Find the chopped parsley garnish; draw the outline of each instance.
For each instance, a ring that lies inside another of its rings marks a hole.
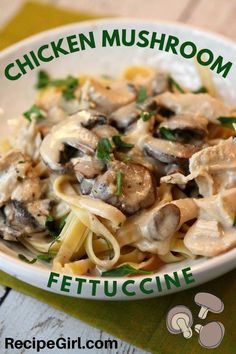
[[[233,129],[233,123],[236,123],[236,117],[231,117],[221,116],[218,118],[217,119],[221,124],[223,126],[227,128]]]
[[[147,96],[147,91],[145,87],[141,85],[138,92],[137,96],[136,101],[138,104],[142,103],[146,100]]]
[[[171,89],[176,88],[176,90],[180,92],[181,93],[185,93],[184,89],[170,76],[169,77],[169,84]]]
[[[79,79],[72,76],[68,76],[67,78],[63,79],[50,79],[49,75],[44,71],[39,71],[37,80],[36,88],[41,89],[50,86],[62,87],[62,95],[65,100],[70,100],[76,98],[75,93],[75,91],[79,84]]]
[[[54,240],[59,236],[66,222],[66,217],[63,217],[60,221],[59,225],[57,227],[57,225],[54,218],[50,215],[46,218],[45,226],[48,231],[49,235],[53,237]]]
[[[174,135],[170,129],[163,127],[161,127],[159,131],[161,135],[161,137],[167,140],[173,141],[177,140],[176,139]]]
[[[17,164],[23,164],[27,161],[21,160],[17,162],[19,163]]]
[[[106,80],[110,80],[113,78],[111,76],[104,74],[102,74],[101,77],[102,78]]]
[[[29,110],[24,112],[23,114],[26,119],[30,121],[32,121],[32,118],[35,118],[36,120],[40,120],[45,118],[45,116],[41,110],[34,104],[34,106],[33,104]]]
[[[153,115],[153,112],[149,112],[143,111],[145,112],[141,112],[140,117],[143,121],[147,121],[151,119]]]
[[[199,87],[197,90],[192,91],[192,93],[196,94],[203,93],[207,93],[208,91],[206,87],[204,86]]]
[[[36,257],[31,259],[31,260],[27,258],[27,257],[22,254],[18,254],[18,258],[26,263],[30,264],[34,264],[38,260],[42,261],[49,262],[54,258],[55,254],[55,253],[50,252],[52,253],[42,254],[36,255]]]
[[[99,239],[103,239],[105,242],[107,246],[108,250],[107,249],[108,253],[109,259],[112,259],[114,255],[114,253],[112,245],[103,235],[99,235],[98,238]]]
[[[236,216],[235,214],[233,225],[233,227],[236,227]]]
[[[76,88],[78,87],[79,81],[78,79],[71,76],[68,76],[64,81],[64,85],[65,87],[62,92],[62,96],[63,96],[65,100],[70,100],[76,98],[75,93]]]
[[[97,148],[97,158],[101,160],[111,160],[111,156],[110,155],[112,147],[112,146],[109,139],[107,138],[101,138],[98,143]]]
[[[64,227],[66,223],[66,221],[67,215],[63,217],[62,217],[59,223],[59,231],[61,232]]]
[[[121,196],[122,192],[122,181],[124,174],[122,171],[118,171],[116,174],[116,188],[117,186],[116,190],[115,195],[120,196]]]
[[[112,138],[112,140],[115,146],[116,144],[116,147],[121,148],[131,148],[135,145],[133,144],[127,143],[121,139],[122,138],[118,135],[114,135]]]
[[[35,263],[37,260],[37,258],[34,258],[30,260],[25,256],[22,254],[18,254],[18,258],[26,263],[31,264]]]
[[[132,155],[123,155],[122,157],[122,161],[127,162],[135,160],[134,159]]]
[[[121,266],[120,267],[109,270],[102,273],[102,277],[120,277],[128,275],[144,275],[151,274],[151,272],[145,271],[140,269],[136,269],[129,265],[129,264],[125,264]]]
[[[49,262],[53,259],[56,254],[55,252],[49,252],[51,253],[44,254],[40,254],[36,256],[37,260],[46,261],[44,262]]]
[[[60,239],[60,234],[66,222],[66,216],[61,219],[59,223],[60,224],[56,223],[55,219],[50,215],[46,218],[45,226],[47,229],[50,236],[52,236],[53,240],[50,245],[47,253],[39,254],[34,257],[36,258],[31,259],[31,260],[22,254],[18,254],[18,258],[25,262],[29,264],[32,264],[39,260],[42,261],[49,262],[53,259],[56,254],[56,252],[51,251],[51,249],[52,245],[56,242],[60,242],[59,237]]]
[[[38,73],[37,78],[36,88],[39,89],[45,88],[45,87],[49,85],[50,81],[50,77],[49,77],[48,73],[42,70],[41,69]]]

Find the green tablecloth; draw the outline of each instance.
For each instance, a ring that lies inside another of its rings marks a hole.
[[[204,353],[208,350],[200,348],[196,332],[191,339],[186,340],[180,335],[172,335],[166,330],[165,319],[167,313],[170,308],[178,304],[182,304],[191,308],[196,323],[206,323],[213,320],[220,321],[225,325],[226,333],[223,342],[213,353],[220,354],[231,354],[236,353],[235,323],[236,319],[236,284],[235,279],[236,271],[232,271],[224,276],[199,287],[176,294],[150,300],[134,301],[129,302],[93,301],[71,298],[47,292],[28,285],[0,271],[0,283],[22,292],[48,304],[95,327],[106,331],[149,352],[161,354],[187,354]],[[3,48],[28,36],[46,29],[73,22],[80,21],[95,17],[88,14],[71,12],[59,9],[52,6],[35,3],[26,3],[15,16],[0,33],[0,47]],[[197,291],[211,292],[221,298],[226,306],[224,312],[218,315],[208,314],[206,321],[198,320],[197,315],[199,308],[194,303],[193,298]]]

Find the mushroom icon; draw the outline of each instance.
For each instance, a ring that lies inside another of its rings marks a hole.
[[[197,305],[201,306],[200,313],[199,311],[198,317],[202,319],[205,319],[207,315],[208,311],[215,313],[220,313],[224,310],[224,306],[223,302],[219,298],[212,294],[203,292],[200,292],[196,294],[194,300]]]
[[[199,335],[199,343],[202,347],[206,348],[211,349],[218,347],[223,339],[225,331],[225,329],[222,323],[218,322],[211,322],[204,326],[203,326],[199,324],[195,325],[195,331],[200,334]]]
[[[175,334],[183,333],[184,338],[188,339],[192,337],[192,331],[191,327],[193,323],[193,320],[191,311],[185,306],[180,305],[173,308],[168,312],[166,320],[166,324],[167,328],[170,333]]]

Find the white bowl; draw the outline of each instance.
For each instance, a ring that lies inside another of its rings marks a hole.
[[[72,34],[94,32],[97,45],[95,49],[81,51],[61,57],[40,67],[47,70],[55,77],[62,77],[69,74],[98,74],[119,75],[124,68],[133,64],[143,64],[166,69],[181,83],[191,88],[198,88],[200,84],[193,61],[184,59],[180,56],[155,49],[133,47],[112,47],[102,48],[100,44],[102,30],[124,29],[146,30],[159,33],[171,34],[179,38],[181,42],[191,40],[200,48],[208,48],[212,50],[215,56],[222,55],[226,61],[234,61],[236,54],[236,44],[220,36],[197,29],[175,23],[162,23],[150,21],[123,19],[107,19],[78,23],[54,29],[29,38],[1,52],[0,57],[0,106],[5,112],[1,119],[1,136],[7,135],[7,126],[4,120],[16,117],[30,106],[33,102],[36,70],[31,71],[16,81],[10,81],[5,78],[4,73],[5,66],[24,54],[39,47],[44,44]],[[92,293],[92,282],[95,278],[83,276],[79,277],[84,281],[81,293],[77,293],[78,282],[74,279],[70,280],[71,285],[69,293],[60,291],[62,274],[58,280],[51,288],[47,287],[50,271],[45,264],[27,264],[18,259],[17,254],[21,253],[15,244],[8,244],[0,242],[0,269],[34,286],[61,294],[86,298],[125,300],[146,298],[159,296],[182,290],[189,287],[195,286],[215,278],[235,268],[236,264],[236,248],[211,259],[202,258],[164,265],[156,275],[131,278],[101,278],[97,288],[96,297]],[[215,85],[222,96],[229,103],[234,104],[236,93],[236,77],[233,67],[226,79],[213,73]],[[179,287],[173,286],[168,290],[166,286],[166,274],[173,277],[173,272],[177,272],[180,283]],[[104,294],[104,286],[112,286],[117,282],[117,293],[111,297]],[[186,284],[182,270],[191,266],[193,282]],[[156,280],[158,275],[162,285],[162,291],[157,289]],[[145,289],[154,290],[146,293],[140,290],[140,284],[145,283]],[[124,294],[124,286],[132,295]]]

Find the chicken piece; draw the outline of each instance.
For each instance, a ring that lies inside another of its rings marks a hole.
[[[129,88],[127,84],[122,83],[118,83],[108,86],[110,87],[105,87],[95,80],[91,80],[88,91],[88,95],[90,99],[95,105],[98,110],[104,113],[110,113],[122,106],[123,106],[135,100],[135,95]]]
[[[181,94],[177,94],[166,92],[157,96],[156,100],[159,105],[169,109],[177,114],[188,113],[198,114],[207,118],[209,122],[218,123],[217,118],[221,116],[228,116],[232,115],[232,109],[221,101],[214,98],[208,94],[195,94],[191,93]]]
[[[0,158],[0,207],[11,198],[12,193],[17,187],[23,179],[27,178],[28,173],[32,167],[29,157],[17,150],[12,150]]]
[[[217,145],[210,147],[204,149],[193,155],[190,160],[189,167],[190,173],[197,174],[197,176],[195,179],[198,186],[200,194],[204,196],[210,196],[218,193],[223,190],[232,188],[236,187],[236,141],[232,138],[221,142]]]
[[[58,87],[52,86],[51,86],[44,88],[45,89],[39,91],[36,97],[36,105],[40,108],[46,111],[48,111],[52,108],[55,107],[59,107],[61,100],[61,89]]]
[[[140,165],[131,163],[129,164],[117,161],[110,163],[107,171],[102,175],[97,177],[91,192],[91,196],[95,198],[101,199],[114,206],[115,206],[128,215],[134,214],[136,212],[141,209],[146,208],[153,204],[156,196],[154,179],[148,169]],[[120,183],[120,190],[118,190],[118,175],[119,173],[121,178]]]
[[[209,257],[213,257],[219,254],[228,250],[236,245],[236,233],[234,228],[224,230],[218,221],[214,220],[208,220],[198,219],[189,229],[185,236],[184,241],[185,246],[195,255],[199,255]]]
[[[236,231],[234,226],[234,222],[236,213],[236,188],[226,190],[216,195],[207,198],[195,199],[194,200],[198,208],[198,219],[192,227],[188,231],[184,238],[184,242],[186,246],[193,254],[211,257],[223,252],[236,245]]]
[[[221,223],[222,227],[228,228],[233,226],[236,213],[236,188],[232,188],[234,189],[229,189],[222,192],[216,195],[209,197],[197,199],[194,200],[199,209],[199,218],[207,220],[216,220]]]
[[[236,141],[232,138],[222,141],[218,144],[210,147],[207,147],[192,155],[189,161],[189,165],[190,175],[186,176],[186,177],[179,173],[173,174],[169,176],[162,177],[161,181],[163,182],[175,184],[185,184],[194,178],[199,188],[199,193],[205,197],[216,194],[223,190],[236,187]]]
[[[42,141],[41,135],[37,127],[34,119],[30,122],[22,117],[17,119],[9,119],[8,123],[10,130],[9,139],[11,146],[15,149],[19,150],[23,153],[27,154],[33,161],[38,161],[39,157],[39,148]]]
[[[19,181],[18,184],[14,190],[12,191],[11,198],[20,201],[31,201],[40,199],[41,197],[46,191],[47,186],[45,182],[41,180],[37,177],[33,178],[28,178],[22,181]]]

